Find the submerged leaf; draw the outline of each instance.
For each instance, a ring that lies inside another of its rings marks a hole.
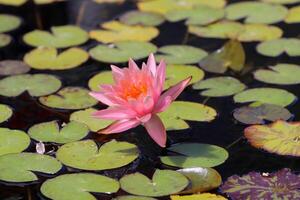
[[[5,14],[0,14],[0,33],[8,32],[16,29],[20,26],[21,22],[21,19],[18,17],[13,15]]]
[[[163,16],[155,13],[149,12],[143,12],[135,10],[127,12],[120,17],[120,21],[125,24],[130,25],[136,25],[153,26],[157,26],[163,23],[165,20]]]
[[[4,61],[0,61],[0,75],[5,75],[3,76],[10,75],[14,75],[27,73],[30,69],[30,67],[28,65],[21,61],[17,60],[2,60]]]
[[[13,113],[12,109],[7,105],[3,104],[0,104],[0,123],[7,121],[12,115]]]

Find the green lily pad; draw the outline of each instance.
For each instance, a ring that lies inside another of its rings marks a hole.
[[[24,4],[24,3],[28,1],[26,0],[0,0],[0,4],[4,5],[13,6],[20,6]]]
[[[215,97],[220,97],[229,96],[233,95],[242,91],[247,87],[237,79],[228,76],[226,77],[216,77],[204,80],[201,81],[193,85],[193,89],[203,90],[204,89],[205,90],[200,93],[202,96]]]
[[[240,2],[231,4],[226,7],[226,18],[230,20],[236,20],[245,19],[244,21],[247,23],[257,23],[270,24],[279,22],[283,20],[286,16],[288,12],[287,8],[281,5],[277,5],[261,2],[252,2],[248,1],[246,2]]]
[[[138,196],[130,195],[126,195],[122,196],[117,196],[119,197],[112,199],[115,200],[157,200],[157,199],[149,197]]]
[[[52,47],[40,47],[33,50],[26,54],[24,58],[24,62],[28,64],[32,68],[40,70],[65,70],[74,68],[81,65],[82,64],[88,60],[89,56],[87,52],[79,48],[71,48],[64,51],[58,55],[57,49],[56,49]]]
[[[111,71],[101,71],[101,72],[95,75],[88,81],[88,85],[91,90],[94,91],[100,91],[100,87],[99,86],[103,84],[113,84],[114,82],[113,78],[112,73]]]
[[[206,25],[214,22],[219,20],[223,18],[225,14],[224,10],[220,8],[213,8],[208,6],[202,5],[201,7],[201,5],[191,9],[183,9],[173,10],[166,13],[166,17],[168,21],[175,22],[183,20],[186,20],[185,24],[192,25]]]
[[[156,13],[150,12],[143,12],[135,10],[127,12],[120,17],[120,21],[125,24],[130,25],[136,25],[153,26],[157,26],[163,23],[165,20],[163,16]]]
[[[91,131],[96,132],[99,130],[104,128],[111,124],[114,121],[110,120],[106,120],[93,117],[92,114],[97,111],[97,110],[93,108],[89,108],[87,109],[74,112],[70,115],[70,121],[76,121],[84,124],[88,126],[88,127]]]
[[[96,60],[101,62],[114,63],[120,63],[127,62],[129,58],[131,58],[135,60],[141,59],[146,57],[151,53],[152,53],[156,52],[157,48],[156,46],[151,43],[147,42],[135,41],[123,41],[121,42],[116,42],[113,46],[111,45],[98,45],[95,47],[89,50],[89,53],[92,58]]]
[[[12,39],[11,38],[9,35],[3,34],[0,33],[0,48],[4,47],[10,44]]]
[[[300,2],[300,0],[260,0],[267,3],[282,4],[293,4],[299,2]]]
[[[243,103],[254,102],[254,104],[258,103],[262,103],[278,105],[284,107],[292,103],[296,100],[297,97],[291,93],[287,91],[282,89],[272,88],[252,88],[254,89],[249,89],[235,95],[233,100],[237,103]]]
[[[8,106],[4,104],[0,104],[0,123],[7,121],[12,115],[13,113],[12,109]]]
[[[46,174],[52,175],[58,172],[62,167],[61,163],[51,156],[33,153],[19,153],[15,154],[8,154],[0,156],[0,180],[8,182],[13,182],[17,183],[24,182],[29,182],[38,180],[38,177],[32,172],[40,172]]]
[[[174,145],[167,149],[172,152],[174,152],[179,154],[180,155],[168,156],[164,156],[160,157],[161,162],[166,165],[182,168],[208,167],[212,167],[217,166],[223,163],[228,157],[228,152],[224,149],[218,146],[214,145],[198,143],[180,143]]]
[[[76,173],[74,174],[67,174],[61,175],[52,179],[50,179],[44,182],[41,187],[41,193],[45,196],[51,199],[56,200],[97,200],[90,192],[97,193],[104,193],[109,194],[117,192],[119,189],[119,182],[111,178],[101,175],[89,173]]]
[[[199,48],[193,47],[194,46],[182,45],[170,45],[159,48],[158,51],[157,55],[155,56],[158,61],[162,59],[163,59],[169,64],[191,64],[196,63],[206,56],[207,52]]]
[[[125,191],[131,194],[144,196],[157,197],[164,196],[172,194],[177,193],[183,190],[189,183],[188,179],[183,175],[178,172],[170,170],[161,170],[157,169],[153,175],[152,180],[151,180],[146,176],[138,172],[136,173],[123,176],[120,180],[121,188]]]
[[[277,39],[263,42],[258,45],[257,48],[256,48],[259,53],[266,56],[275,57],[279,56],[284,53],[285,53],[290,56],[300,56],[300,40],[296,38],[279,38],[281,39]]]
[[[46,142],[53,142],[61,144],[77,141],[83,138],[87,135],[89,131],[87,126],[84,124],[77,122],[74,121],[67,124],[61,126],[61,129],[57,121],[49,121],[51,122],[46,122],[37,124],[31,127],[28,131],[29,136],[37,141]]]
[[[289,9],[287,17],[285,18],[285,22],[289,24],[298,23],[300,23],[300,6],[297,6],[293,7]]]
[[[79,45],[84,43],[88,40],[88,36],[87,32],[80,28],[81,27],[70,25],[66,25],[64,26],[57,26],[51,27],[51,31],[52,33],[45,31],[39,30],[35,30],[28,33],[23,36],[23,39],[26,44],[37,47],[40,46],[49,47],[60,48],[64,48]]]
[[[212,108],[208,106],[201,104],[192,102],[180,101],[174,101],[165,111],[159,114],[159,116],[163,122],[167,130],[181,130],[189,128],[189,126],[185,121],[185,120],[192,121],[201,121],[199,122],[207,121],[211,121],[215,118],[217,114],[215,110]]]
[[[56,76],[44,74],[22,74],[20,75],[16,75],[10,76],[0,80],[0,95],[10,97],[14,97],[18,96],[24,92],[27,91],[30,95],[35,97],[47,95],[52,93],[58,90],[61,86],[61,82]]]
[[[23,74],[28,72],[29,70],[30,72],[30,67],[23,62],[18,60],[2,60],[4,61],[0,61],[0,75],[5,75],[3,76],[12,75]]]
[[[299,75],[300,77],[300,67],[299,65],[289,64],[277,64],[277,65],[269,67],[269,69],[260,69],[254,72],[254,75],[255,79],[266,83],[285,85],[300,84]]]
[[[18,17],[13,15],[5,14],[0,14],[0,33],[8,32],[16,29],[20,26],[21,22],[21,19]]]
[[[120,142],[113,140],[102,145],[99,149],[96,143],[92,140],[86,140],[82,141],[79,141],[66,144],[59,148],[56,154],[57,158],[65,165],[71,167],[79,169],[88,170],[105,170],[117,168],[127,165],[134,161],[139,155],[137,146],[133,144],[125,142]]]
[[[245,106],[234,110],[233,117],[238,121],[245,124],[265,124],[266,121],[289,120],[293,115],[285,108],[284,107],[270,104],[260,104],[262,105],[254,106]]]
[[[19,130],[13,130],[6,128],[0,128],[0,156],[7,154],[14,153],[19,153],[26,149],[30,144],[30,139],[28,135],[24,132]],[[0,168],[1,170],[1,165]]]
[[[40,103],[48,107],[60,109],[68,109],[72,110],[88,108],[93,106],[97,104],[98,102],[88,94],[89,90],[79,87],[65,87],[60,90],[55,94],[47,96],[40,97],[39,99]]]

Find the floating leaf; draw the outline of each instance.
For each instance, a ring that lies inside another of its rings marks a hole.
[[[16,75],[10,76],[0,80],[0,95],[10,97],[14,97],[18,96],[24,92],[27,91],[30,95],[35,97],[47,95],[52,93],[56,91],[61,87],[61,83],[59,79],[56,77],[52,75],[42,74],[32,74],[34,75],[26,74],[22,74],[20,75]]]
[[[293,4],[299,2],[300,2],[300,0],[261,0],[261,1],[269,3],[280,4]]]
[[[89,173],[76,173],[74,174],[67,174],[61,175],[52,179],[50,179],[44,182],[41,187],[41,193],[45,196],[51,199],[56,200],[97,200],[90,192],[97,193],[104,193],[109,194],[117,192],[119,189],[119,182],[111,178],[101,175]]]
[[[92,58],[101,62],[114,63],[118,63],[127,62],[129,58],[131,58],[135,60],[141,59],[146,57],[151,53],[152,53],[156,52],[157,48],[156,46],[151,43],[146,42],[132,41],[123,41],[121,42],[116,42],[113,46],[109,45],[98,45],[90,50],[89,52]]]
[[[12,39],[11,38],[9,35],[3,34],[0,33],[0,48],[4,47],[10,44]]]
[[[0,180],[8,182],[29,182],[38,180],[38,177],[32,172],[40,172],[46,174],[54,174],[58,172],[63,166],[54,158],[50,156],[33,153],[19,153],[17,154],[8,154],[0,156]]]
[[[22,61],[14,60],[2,60],[4,61],[0,61],[0,75],[5,75],[3,76],[10,75],[14,75],[27,73],[30,69],[30,67],[23,62]]]
[[[89,88],[93,91],[100,91],[100,87],[99,86],[103,84],[113,84],[114,82],[113,78],[112,73],[111,71],[101,71],[101,72],[95,75],[89,80],[88,84]]]
[[[261,104],[263,105],[253,106],[245,106],[234,110],[234,111],[233,115],[235,119],[245,124],[264,124],[265,120],[270,121],[275,121],[280,119],[284,120],[288,120],[289,119],[293,116],[288,110],[283,107],[275,105],[269,104]]]
[[[173,195],[171,196],[171,200],[226,200],[226,198],[222,196],[214,194],[208,193],[202,193],[202,194],[186,195],[185,196]]]
[[[23,39],[26,44],[33,46],[41,46],[59,48],[65,48],[67,47],[79,45],[85,43],[88,39],[88,35],[84,30],[77,26],[70,25],[67,25],[63,26],[55,26],[51,27],[51,31],[52,33],[45,31],[39,30],[35,30],[28,33],[23,36]]]
[[[300,6],[297,6],[293,7],[289,9],[287,17],[285,18],[285,22],[289,24],[296,23],[300,23]]]
[[[214,145],[198,143],[180,143],[174,145],[167,149],[172,152],[174,152],[179,154],[180,155],[168,156],[164,156],[160,157],[162,163],[166,165],[173,166],[181,168],[185,168],[206,167],[212,167],[217,166],[223,163],[228,157],[228,152],[224,149],[218,146]]]
[[[122,3],[126,0],[92,0],[95,2],[100,4],[103,3]]]
[[[286,16],[288,12],[287,8],[283,6],[279,5],[277,5],[261,2],[252,2],[249,1],[245,2],[240,2],[231,4],[226,7],[226,18],[230,20],[236,20],[245,19],[244,21],[247,23],[257,23],[270,24],[279,22],[283,20]]]
[[[215,97],[219,97],[230,96],[242,91],[247,87],[237,79],[230,77],[215,77],[209,79],[203,80],[193,85],[194,90],[195,89],[200,89],[200,90],[204,89],[205,90],[200,93],[202,96]]]
[[[121,189],[131,194],[145,196],[157,197],[164,196],[176,193],[181,191],[187,186],[189,182],[187,178],[183,175],[178,172],[170,170],[161,170],[157,169],[153,175],[152,180],[151,180],[146,176],[138,172],[124,176],[120,179]]]
[[[39,99],[40,103],[44,105],[52,108],[63,109],[74,109],[74,110],[78,109],[82,109],[91,107],[97,104],[98,102],[88,94],[89,90],[79,87],[65,87],[60,90],[55,94],[47,96],[41,97]]]
[[[0,0],[0,4],[4,5],[13,6],[20,6],[24,4],[24,3],[28,1],[26,0]]]
[[[256,48],[259,53],[266,56],[275,57],[279,56],[284,53],[285,53],[290,56],[300,56],[300,40],[295,38],[279,38],[281,39],[277,39],[263,42],[258,45],[257,48]]]
[[[0,14],[0,33],[8,32],[16,29],[20,26],[21,22],[21,19],[18,17],[13,15],[5,14]]]
[[[201,7],[201,5],[191,9],[186,9],[172,10],[166,13],[166,17],[168,21],[175,22],[183,20],[186,20],[185,24],[192,25],[206,25],[214,22],[219,20],[223,18],[225,14],[224,10],[220,8],[213,8],[208,6],[202,5]]]
[[[28,134],[29,134],[31,138],[35,139],[36,141],[47,142],[53,142],[57,143],[62,144],[79,140],[83,138],[87,135],[89,131],[87,126],[81,123],[77,122],[74,121],[62,126],[61,129],[57,121],[49,121],[51,122],[46,122],[37,124],[33,126],[28,130]]]
[[[159,115],[165,126],[167,130],[180,130],[189,128],[189,125],[183,120],[194,121],[211,121],[215,118],[217,114],[215,110],[212,108],[208,106],[201,104],[192,102],[180,101],[174,101],[165,111],[159,114]]]
[[[155,13],[149,12],[144,12],[133,10],[135,11],[131,11],[127,12],[120,17],[120,21],[125,24],[130,25],[136,25],[153,26],[157,26],[163,23],[165,20],[163,16]]]
[[[14,153],[19,153],[26,149],[30,144],[30,139],[26,133],[22,131],[18,130],[13,130],[6,128],[0,128],[0,156],[7,154]],[[0,178],[1,180],[1,176],[0,174]],[[1,170],[1,165],[0,168]],[[0,173],[1,175],[1,171]]]
[[[64,70],[74,68],[81,65],[82,64],[87,61],[89,56],[87,52],[79,48],[71,48],[64,51],[58,55],[57,49],[56,49],[52,47],[40,47],[31,51],[25,55],[24,60],[31,68],[42,70]]]
[[[112,199],[115,200],[157,200],[157,199],[149,197],[136,196],[132,195],[126,195],[122,196],[117,196],[119,197]]]
[[[4,104],[0,104],[0,123],[7,121],[12,115],[13,113],[12,109],[8,106]]]
[[[146,42],[151,40],[156,37],[159,33],[158,29],[154,27],[146,27],[138,25],[134,25],[130,26],[121,23],[117,21],[112,21],[104,23],[100,26],[105,30],[93,30],[89,32],[90,38],[91,38],[103,43],[111,43],[123,41],[139,41]]]
[[[273,173],[267,173],[251,172],[247,174],[242,176],[234,175],[228,178],[226,182],[222,185],[221,190],[222,192],[227,194],[232,200],[247,199],[292,199],[299,199],[300,195],[300,176],[292,173],[290,169],[285,168]]]
[[[74,168],[86,170],[105,170],[117,168],[127,165],[134,161],[139,155],[138,150],[136,145],[130,143],[124,142],[120,142],[113,140],[102,145],[99,150],[96,143],[92,140],[86,140],[82,141],[74,142],[66,144],[59,148],[56,154],[57,157],[63,164]]]
[[[156,56],[156,60],[160,60],[163,59],[169,64],[191,64],[196,63],[206,56],[207,54],[208,53],[203,50],[192,46],[184,45],[167,45],[169,46],[165,46],[158,49],[158,53]]]
[[[300,122],[288,122],[281,120],[279,120],[268,125],[253,125],[248,127],[244,130],[245,136],[248,140],[252,146],[263,149],[269,152],[274,153],[281,155],[285,155],[298,156],[300,157],[300,147],[298,143],[300,136]]]
[[[282,89],[272,88],[255,88],[253,89],[249,89],[235,95],[233,100],[237,103],[249,103],[247,102],[262,103],[278,105],[284,107],[292,103],[296,100],[297,97],[291,93],[287,91]]]
[[[53,3],[66,1],[64,0],[34,0],[35,3],[39,5],[48,4]]]

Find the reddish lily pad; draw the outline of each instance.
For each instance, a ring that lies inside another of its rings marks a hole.
[[[27,73],[30,69],[30,67],[28,65],[21,61],[17,60],[2,60],[4,61],[0,61],[0,75],[4,75],[5,76],[10,75],[14,75]]]

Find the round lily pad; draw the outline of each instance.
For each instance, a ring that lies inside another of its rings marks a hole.
[[[164,196],[172,194],[177,193],[183,190],[189,183],[188,179],[183,175],[178,172],[170,170],[161,170],[157,169],[153,175],[152,180],[147,177],[139,172],[123,176],[120,180],[121,188],[125,191],[131,194],[145,196],[157,197]]]
[[[30,139],[26,133],[22,131],[18,130],[13,130],[6,128],[0,128],[0,156],[7,154],[14,153],[19,153],[26,149],[30,144]],[[0,168],[1,170],[1,165]]]
[[[150,197],[137,196],[131,195],[126,195],[122,196],[117,196],[119,197],[112,199],[115,200],[157,200],[157,199]]]
[[[113,140],[102,145],[99,149],[96,143],[92,140],[85,140],[83,141],[79,141],[66,144],[59,148],[56,154],[57,157],[63,164],[74,168],[86,170],[105,170],[117,168],[127,165],[134,161],[139,155],[137,146],[133,144],[125,142],[120,142]]]
[[[23,36],[23,39],[26,44],[37,47],[38,46],[50,47],[59,48],[64,48],[79,45],[85,43],[88,39],[88,35],[84,30],[77,26],[70,25],[67,25],[63,26],[57,26],[51,27],[51,31],[52,33],[45,31],[39,30],[35,30],[28,33]]]
[[[63,125],[60,127],[57,121],[49,121],[51,122],[46,122],[37,124],[31,127],[28,131],[29,136],[37,141],[46,142],[53,142],[57,143],[62,144],[79,140],[83,138],[87,135],[89,131],[87,126],[84,124],[77,122],[74,121],[67,124]]]
[[[215,97],[219,97],[230,96],[242,91],[247,87],[237,79],[236,79],[232,77],[215,77],[209,79],[203,80],[193,85],[193,88],[196,89],[205,90],[200,93],[203,96]]]
[[[56,49],[52,47],[40,47],[33,50],[26,54],[24,58],[24,62],[28,64],[31,68],[42,70],[65,70],[73,68],[79,66],[88,60],[89,56],[87,52],[79,48],[71,48],[64,51],[58,55],[57,49]]]
[[[100,91],[100,87],[99,86],[103,84],[113,84],[114,82],[113,78],[112,73],[111,71],[101,71],[101,72],[95,75],[89,80],[88,84],[89,88],[93,91]]]
[[[5,14],[0,14],[0,33],[8,32],[14,30],[19,27],[21,23],[21,19],[18,17],[13,15]]]
[[[98,102],[88,94],[89,90],[79,87],[65,87],[60,90],[55,94],[47,96],[40,97],[39,99],[40,103],[48,107],[60,109],[68,109],[72,110],[88,108],[93,106],[97,104]]]
[[[16,75],[10,76],[0,80],[0,95],[10,97],[14,97],[18,96],[24,92],[27,91],[30,95],[35,97],[47,95],[52,93],[58,90],[61,86],[61,82],[56,76],[44,74],[22,74],[20,75]]]
[[[7,121],[12,115],[13,113],[12,109],[8,106],[4,104],[0,104],[0,123]]]
[[[74,174],[67,174],[61,175],[52,179],[50,179],[44,182],[41,187],[41,193],[45,196],[51,199],[56,200],[97,200],[91,193],[104,193],[109,194],[117,192],[119,189],[119,182],[111,178],[101,175],[89,173],[76,173]]]
[[[298,23],[300,23],[300,6],[297,6],[293,7],[289,9],[287,17],[285,18],[285,22],[289,24]]]
[[[278,105],[284,107],[294,102],[297,98],[296,96],[286,90],[274,88],[252,88],[254,89],[249,89],[235,95],[233,100],[237,103],[249,103],[247,102],[262,103]]]
[[[193,47],[194,46],[182,45],[170,45],[159,48],[158,51],[157,55],[155,56],[158,61],[162,59],[164,59],[166,63],[171,64],[191,64],[199,62],[199,61],[207,55],[207,52],[199,48]]]
[[[105,3],[122,3],[126,0],[92,0],[95,2],[100,4]]]
[[[212,167],[217,166],[223,163],[228,157],[228,152],[224,149],[218,146],[214,145],[198,143],[180,143],[174,145],[167,149],[170,151],[178,154],[180,155],[168,156],[164,156],[160,157],[161,162],[166,165],[173,166],[181,168],[185,168],[206,167]]]
[[[261,1],[269,3],[278,4],[292,4],[300,2],[300,0],[261,0]]]
[[[8,154],[0,156],[0,180],[8,182],[13,182],[17,183],[24,182],[29,182],[38,180],[38,177],[32,172],[40,172],[46,174],[52,175],[58,172],[62,167],[61,163],[51,156],[33,153],[19,153],[15,154]]]
[[[184,196],[174,195],[171,196],[171,200],[227,200],[227,198],[223,197],[224,196],[208,193],[201,193],[201,194],[185,195]]]
[[[4,5],[13,6],[20,6],[24,4],[24,3],[28,1],[26,0],[0,0],[0,4]]]
[[[148,12],[143,12],[135,10],[127,12],[120,17],[120,21],[125,24],[130,25],[136,25],[153,26],[157,26],[163,23],[165,20],[163,16],[156,13]]]
[[[66,0],[34,0],[35,3],[39,5],[49,4],[58,2],[62,2]]]
[[[89,50],[89,53],[93,59],[97,60],[101,62],[114,63],[118,63],[127,62],[129,58],[131,58],[135,60],[141,59],[146,57],[151,53],[152,53],[156,52],[157,48],[154,44],[148,42],[132,41],[123,41],[121,42],[117,42],[113,45],[98,45],[95,47]]]
[[[192,102],[180,101],[174,101],[165,111],[159,114],[159,116],[163,122],[167,130],[181,130],[189,128],[189,126],[185,121],[185,120],[192,121],[211,121],[215,118],[217,114],[215,110],[212,108],[208,106],[201,104]]]
[[[10,44],[12,39],[11,38],[9,35],[3,34],[0,33],[0,48],[4,47]]]
[[[4,61],[0,61],[0,75],[4,75],[5,76],[10,75],[14,75],[27,73],[30,69],[30,67],[28,65],[21,61],[17,60],[2,60]]]
[[[109,22],[103,23],[101,26],[103,30],[91,30],[89,34],[91,39],[94,39],[100,42],[105,43],[113,43],[123,41],[141,41],[146,42],[151,40],[157,36],[158,36],[159,32],[158,28],[152,27],[146,27],[138,25],[129,25],[123,24],[117,21],[111,21]]]

